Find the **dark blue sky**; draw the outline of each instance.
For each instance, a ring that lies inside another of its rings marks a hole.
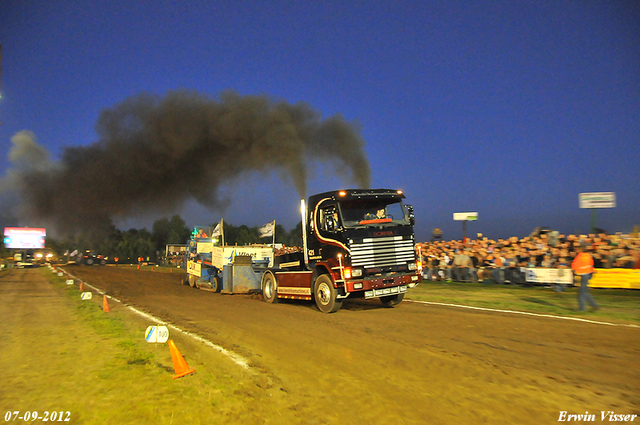
[[[489,1],[321,2],[193,1],[117,2],[37,1],[0,2],[0,42],[3,48],[0,110],[1,174],[6,174],[11,137],[20,130],[30,130],[57,160],[66,146],[87,145],[98,140],[94,128],[101,111],[143,91],[164,95],[168,90],[188,88],[215,98],[226,88],[245,94],[265,94],[294,103],[304,100],[326,117],[338,114],[359,123],[372,170],[372,187],[402,188],[416,210],[418,240],[428,239],[434,226],[442,228],[446,239],[461,238],[461,223],[452,221],[453,212],[478,211],[480,220],[469,224],[469,233],[482,232],[491,237],[524,236],[542,224],[566,232],[587,232],[591,215],[577,206],[579,192],[616,191],[618,208],[598,211],[598,226],[612,232],[630,232],[640,221],[640,3],[636,1]],[[221,217],[235,224],[261,225],[274,219],[289,229],[296,224],[299,198],[292,184],[273,175],[250,173],[225,185],[224,193],[232,202],[225,212],[211,211],[192,203],[177,211],[190,225],[215,223]],[[314,167],[308,193],[352,186],[332,176],[334,170],[321,164]],[[119,221],[122,228],[147,226],[158,214]]]

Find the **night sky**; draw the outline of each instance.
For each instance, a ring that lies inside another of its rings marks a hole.
[[[59,161],[66,147],[90,145],[99,140],[95,129],[100,113],[144,92],[162,96],[173,90],[189,89],[215,100],[227,89],[243,95],[260,95],[294,104],[305,102],[324,118],[339,115],[359,129],[371,168],[371,187],[402,189],[415,209],[417,240],[428,240],[434,227],[442,228],[445,240],[462,237],[462,223],[453,221],[453,212],[478,211],[479,220],[468,224],[469,234],[481,232],[490,237],[526,236],[535,226],[547,226],[569,234],[589,231],[590,211],[578,208],[579,192],[616,192],[617,208],[597,210],[597,225],[610,233],[631,231],[640,223],[640,1],[412,1],[386,2],[212,1],[88,1],[0,1],[0,43],[2,47],[2,72],[0,78],[0,175],[6,175],[13,166],[8,160],[12,135],[27,129]],[[290,230],[298,221],[299,196],[294,184],[275,170],[244,172],[223,184],[220,195],[228,201],[227,209],[211,211],[193,201],[169,211],[144,211],[116,220],[119,228],[148,227],[158,218],[178,213],[192,226],[216,223],[221,217],[234,224],[260,225],[275,220]],[[307,194],[354,186],[354,181],[342,181],[329,163],[310,161]],[[39,226],[23,221],[4,225]],[[70,190],[81,182],[69,181]]]

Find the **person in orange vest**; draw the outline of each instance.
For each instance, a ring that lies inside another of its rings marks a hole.
[[[578,253],[572,263],[571,266],[575,274],[581,276],[581,285],[579,289],[578,298],[580,312],[585,310],[585,304],[589,303],[596,311],[599,307],[597,303],[588,291],[588,283],[594,272],[594,261],[590,254],[587,253],[585,247],[582,246],[576,249]]]

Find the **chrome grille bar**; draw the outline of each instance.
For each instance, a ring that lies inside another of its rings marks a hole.
[[[394,236],[392,237],[370,238],[365,238],[362,243],[355,243],[351,244],[351,265],[368,268],[385,267],[389,266],[402,265],[415,260],[415,254],[413,240],[410,239],[406,240],[401,236]]]

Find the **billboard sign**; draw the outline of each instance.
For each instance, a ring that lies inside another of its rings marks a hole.
[[[461,212],[459,213],[453,213],[453,217],[454,221],[474,221],[478,219],[478,212]]]
[[[595,192],[593,193],[579,193],[579,200],[580,208],[616,208],[616,201],[615,192]]]
[[[45,247],[46,228],[34,228],[4,227],[4,243],[6,248],[15,249],[41,249]]]

